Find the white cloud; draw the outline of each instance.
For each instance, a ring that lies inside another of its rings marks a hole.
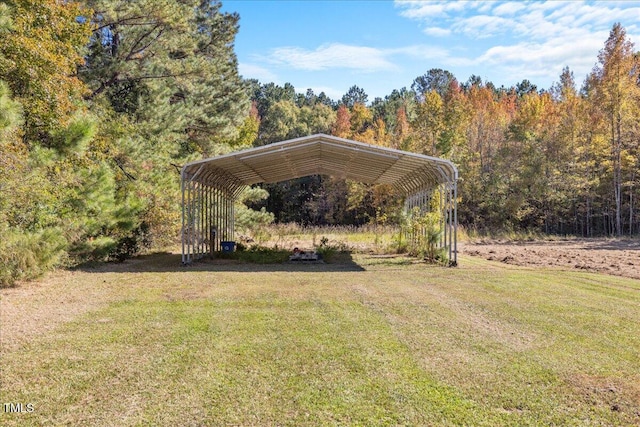
[[[440,62],[448,66],[470,66],[474,64],[476,60],[475,59],[458,56],[453,56],[449,50],[437,46],[429,45],[414,45],[401,48],[391,49],[388,50],[389,55],[408,56],[411,60],[419,62]]]
[[[455,32],[462,33],[473,38],[484,38],[493,37],[513,29],[519,25],[515,22],[511,20],[496,16],[484,15],[477,15],[464,19],[462,19],[455,23],[452,28]]]
[[[445,37],[451,35],[451,29],[436,27],[428,27],[423,30],[424,33],[431,36],[438,37]]]
[[[610,23],[613,22],[629,20],[630,16],[634,22],[640,21],[640,4],[635,7],[627,7],[623,9],[584,5],[580,8],[576,10],[577,18],[575,22],[576,25],[603,26],[611,26]]]
[[[262,81],[277,82],[278,80],[277,76],[269,70],[263,67],[254,64],[246,63],[238,63],[238,69],[239,73],[242,77],[247,79],[252,78]]]
[[[400,56],[406,56],[421,60],[439,60],[449,57],[450,54],[448,50],[440,47],[427,45],[414,45],[397,48],[389,48],[385,49],[363,46],[353,46],[342,44],[327,44],[312,50],[296,47],[282,47],[274,49],[265,60],[278,66],[284,66],[299,70],[314,71],[320,71],[332,69],[350,69],[359,72],[399,71],[399,67],[393,57]]]
[[[476,63],[502,68],[517,76],[525,76],[530,79],[537,77],[545,78],[549,81],[557,81],[562,70],[565,66],[569,66],[576,76],[577,83],[590,72],[597,60],[597,54],[603,43],[603,34],[596,34],[578,39],[569,44],[560,40],[553,40],[542,43],[521,42],[517,44],[496,46],[489,49],[482,55],[476,59]]]
[[[513,36],[520,37],[534,37],[551,38],[568,30],[582,28],[586,31],[599,30],[604,26],[610,28],[614,22],[629,22],[633,28],[640,15],[640,1],[616,2],[565,1],[504,2],[494,1],[430,1],[426,2],[414,1],[395,1],[396,7],[402,9],[399,15],[412,19],[422,21],[428,28],[435,28],[443,34],[448,30],[453,34],[462,34],[473,37],[491,37],[514,31]]]
[[[612,2],[558,1],[505,2],[493,1],[461,1],[453,2],[431,1],[427,3],[396,1],[396,6],[401,9],[400,15],[418,21],[427,28],[424,32],[429,35],[441,34],[447,36],[447,30],[458,45],[447,45],[448,49],[467,56],[448,56],[440,63],[464,66],[489,66],[497,73],[504,75],[516,75],[522,78],[543,77],[551,81],[557,80],[563,66],[569,66],[576,76],[576,81],[590,72],[597,59],[598,52],[603,47],[613,23],[622,22],[631,41],[640,42],[636,35],[640,32],[640,1]],[[464,5],[464,10],[452,9],[451,4]],[[483,49],[479,54],[477,48]]]
[[[310,50],[298,47],[282,47],[274,49],[269,56],[269,60],[276,64],[309,71],[325,70],[331,68],[344,68],[358,70],[364,72],[369,72],[396,69],[395,65],[387,60],[387,54],[384,50],[365,46],[355,46],[337,43],[321,45],[314,50]]]
[[[472,6],[473,7],[477,7],[478,12],[484,14],[489,13],[493,7],[496,3],[492,2],[482,1],[473,1],[475,2],[471,2]]]
[[[427,59],[440,59],[449,56],[449,51],[445,49],[439,47],[426,45],[414,45],[405,47],[387,50],[389,55],[405,55],[424,60]]]
[[[422,1],[411,1],[397,0],[395,3],[396,6],[404,9],[400,14],[405,17],[413,19],[425,19],[437,18],[447,16],[449,12],[458,12],[463,10],[466,6],[466,2],[456,1],[430,1],[426,2]]]
[[[510,2],[504,3],[499,5],[493,9],[494,14],[503,16],[506,15],[513,15],[518,12],[527,7],[520,2]]]

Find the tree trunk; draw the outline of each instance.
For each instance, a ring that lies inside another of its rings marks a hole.
[[[622,234],[622,218],[621,214],[622,208],[621,209],[622,201],[622,183],[621,150],[621,118],[619,112],[615,118],[614,141],[614,180],[615,202],[616,215],[615,220],[615,233],[619,238]]]

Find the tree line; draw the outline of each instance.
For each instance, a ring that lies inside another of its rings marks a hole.
[[[291,84],[281,86],[240,77],[233,45],[240,18],[237,14],[222,12],[220,2],[189,0],[93,0],[60,2],[55,0],[6,0],[0,4],[0,278],[2,284],[34,276],[54,265],[106,259],[122,259],[147,247],[168,245],[179,236],[179,168],[188,161],[320,132],[369,143],[451,159],[459,167],[459,223],[479,231],[526,230],[589,236],[639,234],[640,56],[620,25],[614,26],[589,75],[578,90],[570,69],[565,69],[552,88],[540,90],[526,79],[512,88],[497,87],[474,76],[462,84],[447,70],[433,69],[415,79],[411,85],[370,101],[365,91],[355,85],[338,101],[310,90],[299,94]],[[402,200],[389,189],[317,175],[265,186],[270,198],[259,192],[248,193],[246,203],[255,208],[238,221],[245,225],[272,217],[258,213],[261,207],[272,213],[276,221],[327,224],[393,223],[400,220]]]
[[[584,236],[619,236],[640,234],[640,151],[640,53],[635,50],[623,27],[617,24],[612,28],[591,72],[579,88],[570,69],[566,67],[552,88],[539,89],[527,79],[510,88],[499,87],[474,75],[462,84],[447,70],[433,69],[415,79],[409,89],[403,88],[369,102],[364,90],[354,85],[337,103],[310,90],[303,94],[297,93],[291,85],[280,86],[250,81],[254,114],[260,121],[256,144],[260,145],[319,132],[383,146],[451,159],[459,167],[459,220],[462,225],[477,232],[526,231]],[[258,206],[266,206],[281,221],[310,221],[329,224],[397,220],[401,204],[388,189],[335,180],[325,177],[309,177],[281,184],[267,185],[271,197]]]

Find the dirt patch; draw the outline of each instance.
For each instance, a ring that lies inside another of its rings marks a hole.
[[[158,254],[134,259],[121,263],[111,263],[99,264],[92,268],[86,268],[75,270],[59,270],[52,272],[37,280],[19,283],[14,287],[0,289],[0,353],[14,349],[30,341],[36,336],[52,333],[59,325],[69,322],[88,312],[100,309],[112,302],[135,295],[136,287],[123,282],[118,275],[124,272],[132,272],[131,282],[140,280],[140,273],[149,270],[159,270],[168,257],[173,264],[173,269],[180,269],[179,255]]]
[[[477,256],[490,260],[521,266],[549,266],[591,271],[636,279],[640,279],[640,239],[567,239],[562,240],[516,242],[510,241],[484,241],[461,244],[461,253],[466,255]]]
[[[631,419],[635,419],[640,421],[640,386],[637,385],[638,381],[618,379],[614,377],[603,377],[593,376],[582,373],[577,373],[565,379],[574,394],[588,404],[595,406],[608,407],[611,411],[627,413]]]
[[[0,353],[18,347],[29,341],[35,336],[51,333],[60,324],[71,321],[83,314],[100,308],[119,297],[114,294],[109,284],[110,278],[106,277],[89,276],[81,272],[61,271],[49,273],[46,277],[34,281],[22,283],[15,287],[0,289]]]

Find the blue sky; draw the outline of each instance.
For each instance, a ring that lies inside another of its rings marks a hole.
[[[274,1],[222,0],[223,11],[240,13],[240,29],[235,45],[241,75],[246,78],[255,78],[264,83],[293,84],[297,92],[306,92],[308,87],[337,101],[353,84],[363,88],[372,102],[375,97],[385,97],[394,89],[409,88],[415,78],[435,67],[451,71],[461,83],[474,74],[499,86],[511,86],[527,78],[540,89],[548,89],[558,79],[563,67],[570,66],[579,87],[593,67],[614,23],[621,22],[636,49],[640,51],[640,1],[531,1],[525,2],[469,1]]]

